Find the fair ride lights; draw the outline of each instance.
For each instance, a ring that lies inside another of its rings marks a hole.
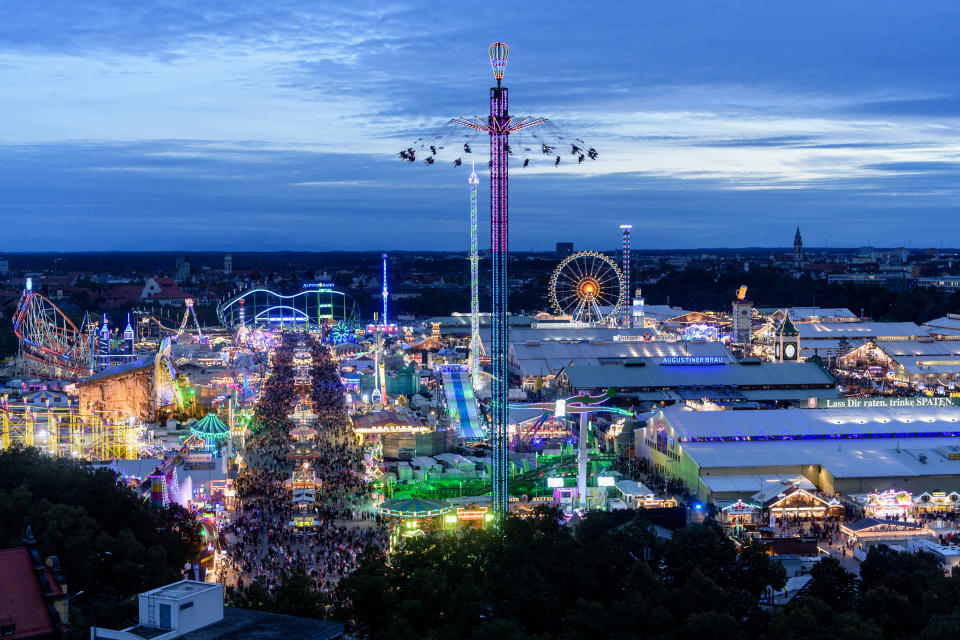
[[[509,164],[511,156],[516,156],[523,169],[545,159],[555,167],[560,165],[568,150],[576,164],[582,164],[586,159],[597,160],[598,152],[578,138],[569,136],[545,118],[511,116],[508,107],[508,89],[501,84],[510,49],[504,42],[493,42],[488,52],[496,83],[489,91],[490,111],[488,117],[454,118],[433,135],[421,138],[398,154],[401,159],[412,164],[420,157],[425,165],[433,165],[447,153],[454,152],[453,167],[463,165],[463,155],[473,154],[473,146],[489,140],[492,305],[491,314],[491,417],[490,426],[492,457],[492,512],[497,523],[506,516],[509,498],[507,448],[509,365],[508,286],[507,269],[509,253],[508,205],[509,201]]]

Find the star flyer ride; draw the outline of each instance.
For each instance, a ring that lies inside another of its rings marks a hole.
[[[598,157],[597,151],[563,132],[544,117],[514,117],[508,113],[508,89],[501,84],[509,53],[508,45],[494,41],[488,52],[496,83],[489,91],[489,117],[454,118],[436,134],[420,139],[399,154],[400,159],[414,164],[420,156],[425,165],[434,165],[446,151],[453,151],[458,156],[451,162],[455,168],[463,165],[463,155],[473,154],[473,146],[486,137],[489,141],[492,306],[491,321],[491,414],[490,426],[492,457],[492,511],[497,524],[505,517],[508,507],[508,408],[509,370],[508,279],[509,235],[508,214],[509,192],[509,160],[514,154],[523,169],[529,167],[532,161],[547,159],[557,168],[567,153],[579,164]]]

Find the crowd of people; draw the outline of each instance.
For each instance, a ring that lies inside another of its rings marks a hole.
[[[620,455],[613,463],[613,468],[629,479],[642,483],[657,494],[678,497],[681,502],[687,502],[693,498],[685,483],[678,478],[662,475],[659,468],[651,464],[647,458]]]
[[[366,549],[382,550],[386,540],[385,528],[371,507],[371,497],[362,470],[362,453],[349,432],[349,421],[339,369],[328,349],[308,334],[284,334],[281,342],[272,352],[270,378],[265,382],[255,413],[253,432],[243,453],[245,464],[235,482],[236,496],[235,509],[221,536],[223,555],[218,570],[229,600],[243,603],[254,582],[272,592],[296,569],[308,576],[313,590],[330,594],[340,578],[352,572]],[[307,461],[293,455],[294,443],[289,431],[298,426],[291,417],[298,404],[309,404],[315,418],[311,426],[317,433],[299,443],[312,451]],[[316,501],[312,504],[293,503],[290,482],[297,469],[315,480]],[[307,347],[310,354],[309,376],[298,371],[293,352]],[[307,516],[310,524],[294,524],[294,516]],[[297,379],[309,381],[309,390],[297,385]]]

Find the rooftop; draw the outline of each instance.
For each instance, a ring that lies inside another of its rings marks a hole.
[[[572,342],[546,341],[520,342],[513,340],[510,345],[513,358],[519,365],[524,375],[552,374],[573,363],[580,365],[597,365],[604,361],[612,361],[641,358],[659,358],[673,356],[716,356],[733,363],[733,357],[729,350],[720,342],[676,342],[654,341],[649,342],[627,341],[594,341]]]
[[[0,626],[15,625],[14,635],[4,635],[4,638],[17,639],[52,634],[55,629],[42,594],[37,575],[34,570],[29,550],[26,546],[0,550]],[[48,581],[59,591],[59,585],[47,575]]]
[[[142,369],[154,366],[157,354],[151,354],[143,358],[129,362],[113,366],[103,370],[79,382],[79,384],[84,384],[102,380],[111,377],[128,373]]]
[[[801,340],[822,339],[837,339],[844,336],[849,339],[866,338],[875,338],[910,339],[930,335],[926,329],[911,322],[870,322],[826,323],[813,322],[809,323],[801,323],[796,326]]]
[[[180,599],[186,597],[191,597],[199,593],[206,591],[223,589],[221,585],[190,580],[184,580],[166,585],[140,595],[174,598],[172,599]]]
[[[884,437],[895,434],[908,438],[907,433],[960,432],[960,407],[947,406],[943,407],[888,407],[825,409],[794,409],[759,411],[698,412],[674,408],[662,412],[681,440],[734,441],[756,439],[812,440],[827,435],[837,439],[850,439],[842,437],[860,434],[861,438]]]
[[[947,459],[938,452],[944,448],[956,445],[958,438],[944,438],[884,440],[858,440],[850,441],[812,440],[712,443],[684,443],[683,450],[702,467],[701,475],[706,483],[713,473],[710,469],[724,468],[824,466],[835,478],[905,478],[927,476],[960,476],[960,461]]]
[[[715,387],[719,386],[769,388],[793,388],[809,385],[820,388],[834,388],[834,378],[814,362],[803,363],[721,364],[690,366],[665,366],[655,359],[645,359],[641,367],[639,362],[630,364],[610,364],[595,366],[570,366],[565,371],[572,387],[576,389],[591,389],[606,388],[659,390],[696,387]]]
[[[274,640],[278,638],[285,640],[332,640],[343,637],[344,628],[343,624],[330,621],[249,610],[230,607],[225,607],[223,620],[213,625],[190,632],[178,638],[178,640],[236,640],[240,637],[244,640]]]

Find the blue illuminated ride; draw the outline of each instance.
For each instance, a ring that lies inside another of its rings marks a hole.
[[[329,338],[333,344],[355,343],[357,341],[355,327],[349,323],[342,321],[338,321],[330,327]]]
[[[303,285],[302,290],[291,294],[281,294],[265,288],[256,288],[236,294],[220,302],[217,307],[217,314],[221,325],[232,328],[241,326],[280,329],[317,331],[341,324],[354,329],[360,326],[359,308],[351,296],[335,289],[331,283],[308,283]]]

